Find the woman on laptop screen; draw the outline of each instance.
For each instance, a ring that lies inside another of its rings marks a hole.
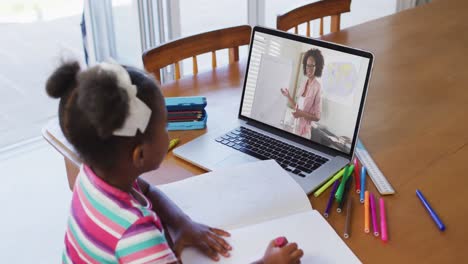
[[[288,88],[282,88],[281,93],[288,98],[290,105],[294,107],[295,112],[292,112],[293,117],[297,120],[294,131],[296,134],[309,139],[311,138],[311,123],[319,121],[321,116],[322,106],[322,95],[321,86],[316,78],[321,77],[324,65],[324,59],[320,50],[316,49],[309,49],[304,55],[302,62],[303,73],[307,78],[305,82],[301,85],[296,97],[296,101],[290,94]]]

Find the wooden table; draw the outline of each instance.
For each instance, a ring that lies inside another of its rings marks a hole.
[[[468,207],[464,193],[468,185],[468,64],[468,0],[439,0],[427,5],[363,24],[323,37],[323,39],[368,50],[375,54],[375,64],[362,123],[360,137],[378,165],[397,191],[395,195],[385,197],[387,209],[390,242],[386,244],[363,232],[363,211],[355,195],[351,238],[345,241],[356,255],[365,263],[455,263],[464,262],[466,257],[464,250],[468,249]],[[240,63],[164,85],[163,89],[166,96],[202,94],[208,97],[208,130],[222,128],[225,121],[236,118],[245,67]],[[174,181],[205,172],[168,154],[160,170],[143,176],[153,184]],[[421,189],[448,227],[445,232],[439,232],[415,195],[416,188]],[[43,133],[46,139],[64,155],[72,172],[77,162],[61,141],[51,135],[46,127]],[[170,137],[179,137],[183,144],[207,131],[172,132]],[[344,225],[344,216],[333,213],[329,222],[341,236]],[[310,198],[314,208],[323,211],[328,197],[328,191],[318,198]],[[368,187],[372,192],[377,193],[372,183]]]

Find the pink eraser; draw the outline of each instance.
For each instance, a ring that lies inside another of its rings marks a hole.
[[[281,247],[285,246],[288,242],[286,238],[283,236],[281,237],[279,237],[275,239],[275,246],[277,247]]]

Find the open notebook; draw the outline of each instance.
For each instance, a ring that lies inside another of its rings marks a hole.
[[[289,241],[297,242],[304,251],[304,256],[300,263],[360,263],[359,260],[318,212],[312,209],[308,198],[302,189],[275,161],[270,160],[245,164],[234,168],[220,170],[208,173],[181,181],[159,186],[161,190],[177,204],[194,220],[207,225],[224,229],[231,233],[231,237],[227,239],[233,248],[230,258],[221,257],[221,262],[215,262],[192,248],[185,249],[182,254],[182,263],[250,263],[261,258],[269,242],[279,236],[286,236]]]

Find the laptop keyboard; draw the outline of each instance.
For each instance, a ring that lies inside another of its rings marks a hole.
[[[217,142],[262,160],[273,159],[282,167],[286,170],[302,177],[304,177],[321,166],[328,161],[328,159],[313,153],[304,150],[280,141],[244,127],[239,127],[216,139]]]

